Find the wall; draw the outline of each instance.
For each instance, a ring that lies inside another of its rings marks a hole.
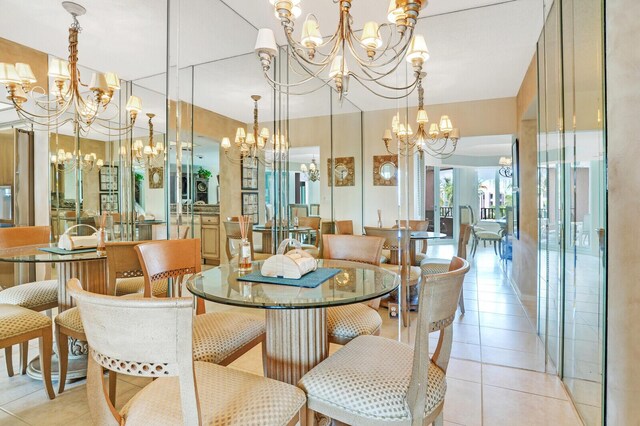
[[[519,140],[519,216],[519,239],[513,239],[512,264],[512,274],[511,278],[520,297],[523,302],[537,303],[537,267],[538,249],[537,190],[537,119],[532,119],[527,113],[537,98],[537,59],[534,55],[523,81],[516,99],[517,113],[517,136]]]
[[[609,425],[637,424],[640,417],[640,365],[638,361],[640,350],[640,288],[637,281],[640,274],[640,263],[638,259],[638,233],[634,226],[637,222],[637,213],[640,209],[640,198],[636,195],[640,190],[640,169],[637,163],[640,153],[640,83],[638,76],[640,68],[640,35],[637,18],[640,14],[640,3],[635,0],[605,1],[606,29],[606,105],[608,153],[608,222],[608,269],[607,337],[606,418]]]

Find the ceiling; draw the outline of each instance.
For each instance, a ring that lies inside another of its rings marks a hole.
[[[425,81],[426,103],[435,104],[515,96],[534,53],[543,18],[543,0],[432,0],[423,11],[416,32],[425,35],[431,54],[425,68],[428,74]],[[252,94],[262,94],[261,117],[270,117],[274,94],[263,77],[259,63],[253,52],[257,28],[270,27],[276,32],[279,43],[284,44],[281,28],[268,0],[184,0],[170,3],[176,13],[170,26],[178,41],[171,49],[170,63],[181,68],[202,64],[181,72],[180,83],[171,95],[245,122],[252,121]],[[167,0],[79,0],[87,9],[87,14],[79,18],[82,29],[79,41],[79,62],[89,68],[118,72],[121,77],[157,93],[143,98],[144,109],[163,115],[166,83]],[[0,14],[0,36],[57,56],[67,57],[67,26],[72,20],[57,0],[3,0],[3,9],[13,12]],[[329,89],[302,97],[290,97],[290,116],[294,118],[329,114]],[[317,16],[323,35],[330,35],[337,24],[337,4],[332,0],[302,0],[303,14],[312,12]],[[354,28],[361,28],[364,22],[370,20],[381,22],[385,19],[388,0],[353,0]],[[391,108],[398,105],[398,101],[386,101],[369,93],[352,81],[348,100],[364,111]],[[403,80],[404,69],[391,79]],[[409,105],[416,105],[417,96],[410,96]],[[27,25],[15,16],[29,17]],[[299,39],[300,17],[295,35]],[[191,74],[195,85],[190,88]]]

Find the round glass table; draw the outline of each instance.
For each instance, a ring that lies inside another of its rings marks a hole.
[[[327,308],[367,301],[387,294],[397,288],[399,280],[395,273],[376,266],[352,262],[332,260],[318,260],[318,266],[339,269],[340,273],[314,288],[241,281],[238,280],[239,274],[235,265],[225,265],[193,275],[187,282],[187,288],[193,295],[213,302],[242,307],[266,309],[266,340],[265,349],[266,357],[265,374],[269,377],[295,385],[304,374],[328,356],[329,346],[327,323]],[[253,262],[253,273],[260,270],[262,262]]]
[[[0,250],[0,262],[21,263],[33,264],[42,263],[55,263],[58,276],[58,305],[59,313],[75,305],[67,293],[66,284],[70,278],[78,278],[86,291],[104,294],[110,294],[108,289],[106,256],[98,255],[96,251],[88,252],[78,252],[66,254],[60,254],[42,251],[41,248],[56,249],[57,244],[23,246]],[[69,351],[70,355],[67,378],[69,380],[86,377],[87,343],[69,338]],[[27,373],[30,377],[41,380],[41,376],[39,357],[35,357],[28,365]],[[52,379],[56,380],[58,371],[57,354],[52,361]]]
[[[439,233],[423,231],[414,231],[416,232],[411,232],[410,237],[411,244],[410,245],[410,259],[411,265],[416,265],[417,245],[418,241],[424,241],[432,239],[440,239],[448,237],[443,233]]]

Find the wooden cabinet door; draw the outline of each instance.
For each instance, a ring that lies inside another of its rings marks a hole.
[[[220,238],[219,233],[219,225],[210,226],[212,225],[203,225],[201,229],[202,254],[205,259],[210,260],[220,260],[220,254],[219,249],[220,245],[219,242]]]

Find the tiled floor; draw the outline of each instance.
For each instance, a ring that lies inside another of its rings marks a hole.
[[[492,250],[479,249],[470,271],[465,279],[464,290],[466,314],[458,313],[455,321],[452,357],[447,374],[448,387],[445,406],[445,425],[581,425],[580,421],[559,379],[555,376],[544,373],[544,354],[542,345],[526,312],[506,280]],[[52,401],[48,400],[40,383],[23,376],[7,377],[4,356],[0,354],[0,425],[84,425],[91,424],[87,402],[84,381],[68,385],[65,392]],[[117,406],[121,406],[148,381],[119,375],[117,393]],[[261,374],[261,348],[256,348],[232,364],[232,367]],[[398,338],[398,320],[387,318],[386,311],[380,310],[384,320],[382,335],[391,338]],[[453,255],[453,246],[442,245],[430,247],[429,256],[442,258]],[[402,330],[402,339],[407,341],[414,331],[413,326]],[[210,309],[227,309],[220,306],[211,306]],[[339,346],[332,345],[331,351],[339,350]],[[32,343],[33,354],[38,346]],[[260,315],[261,311],[253,310],[253,314]],[[13,362],[17,362],[17,352]]]

